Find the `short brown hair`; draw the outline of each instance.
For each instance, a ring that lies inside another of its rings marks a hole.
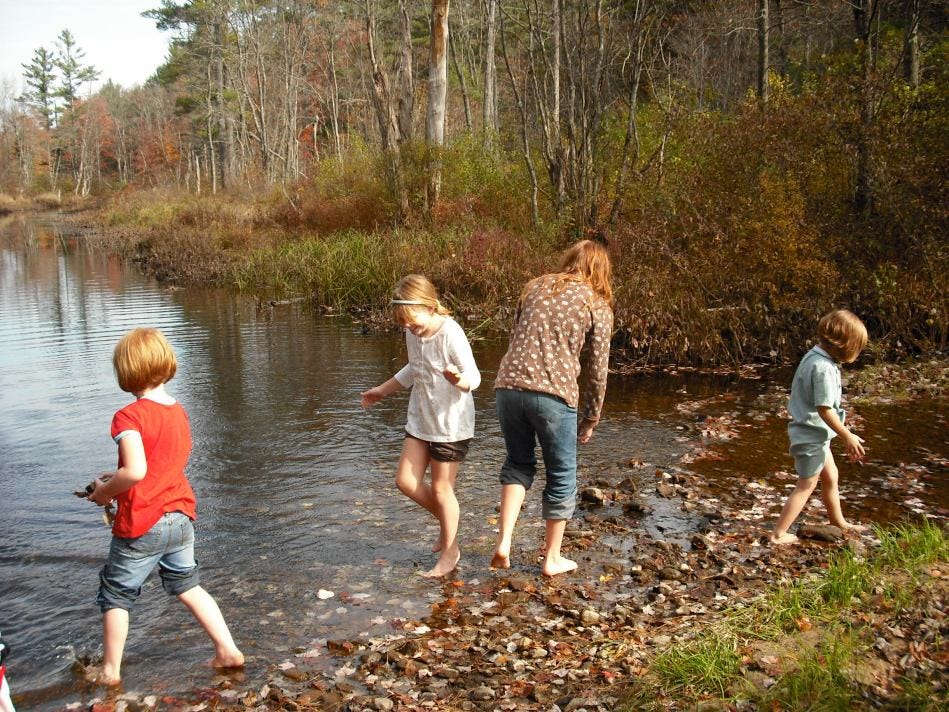
[[[113,365],[120,388],[124,391],[135,394],[165,383],[173,378],[177,369],[177,361],[174,351],[162,333],[154,328],[137,328],[123,336],[115,348],[113,354]]]
[[[837,309],[823,316],[818,325],[818,336],[821,346],[836,360],[842,363],[849,363],[855,360],[868,342],[868,336],[866,328],[862,321],[853,313],[845,309]]]
[[[420,307],[430,307],[438,314],[445,315],[450,313],[439,300],[437,290],[429,279],[422,275],[416,274],[409,274],[402,278],[393,290],[393,300],[392,309],[393,317],[397,324],[403,325],[408,322],[411,310]],[[413,304],[405,304],[400,302],[413,302]]]

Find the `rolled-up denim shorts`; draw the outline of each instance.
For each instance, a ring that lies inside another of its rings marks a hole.
[[[130,611],[141,592],[142,586],[157,564],[165,591],[170,595],[180,595],[200,584],[199,567],[194,555],[194,529],[191,519],[181,512],[171,512],[163,515],[149,531],[137,538],[112,537],[108,560],[100,573],[100,585],[96,601],[102,612],[115,608],[119,608]]]
[[[496,389],[496,407],[507,453],[500,475],[500,484],[519,484],[530,490],[536,471],[536,446],[539,441],[546,472],[546,478],[542,502],[542,518],[551,520],[570,519],[575,511],[577,487],[576,471],[577,449],[577,410],[558,397],[545,393],[507,389]]]

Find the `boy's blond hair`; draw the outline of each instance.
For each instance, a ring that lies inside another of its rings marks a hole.
[[[855,314],[845,309],[837,309],[823,316],[819,323],[817,332],[820,344],[834,359],[842,363],[852,363],[868,343],[868,335],[865,325]]]
[[[439,302],[437,291],[432,283],[425,276],[417,274],[410,274],[402,278],[393,290],[392,311],[394,320],[402,326],[410,320],[411,310],[421,307],[428,307],[434,309],[437,314],[446,315],[451,312]]]
[[[173,378],[177,369],[177,361],[174,351],[162,333],[154,328],[137,328],[122,337],[113,351],[113,365],[120,388],[124,391],[135,394],[162,385]]]

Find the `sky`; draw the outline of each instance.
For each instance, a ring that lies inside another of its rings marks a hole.
[[[68,29],[74,37],[77,46],[86,52],[82,63],[92,65],[102,73],[93,88],[98,87],[108,79],[127,88],[143,83],[165,60],[172,33],[158,31],[153,20],[142,18],[140,12],[160,7],[162,0],[0,0],[0,78],[22,89],[22,64],[31,62],[34,50],[42,46],[55,54],[57,37],[63,29]]]

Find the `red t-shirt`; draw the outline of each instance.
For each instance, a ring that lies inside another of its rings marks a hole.
[[[141,398],[117,412],[112,420],[111,435],[117,443],[124,432],[135,431],[141,435],[147,466],[146,476],[127,491],[117,496],[118,510],[112,531],[116,537],[133,538],[143,535],[167,512],[180,511],[193,520],[196,520],[196,498],[184,472],[192,446],[188,416],[180,404],[164,405],[145,398]],[[120,454],[119,467],[123,465]]]

